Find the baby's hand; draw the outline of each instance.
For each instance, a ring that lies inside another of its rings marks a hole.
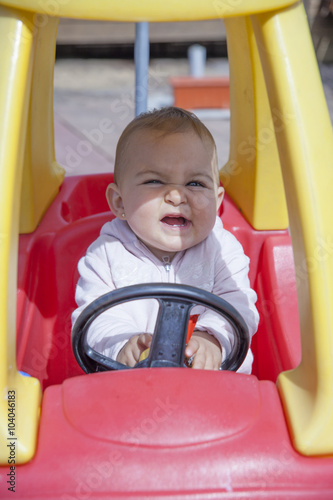
[[[118,354],[117,361],[131,367],[133,367],[137,364],[142,353],[144,351],[149,347],[150,347],[152,336],[151,334],[144,333],[137,335],[133,336],[123,347]]]
[[[194,357],[191,367],[197,369],[204,369],[219,370],[222,360],[222,351],[219,342],[211,335],[204,331],[195,330],[193,333],[191,338],[186,347],[185,352],[187,358]]]

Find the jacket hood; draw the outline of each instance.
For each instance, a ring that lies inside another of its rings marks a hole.
[[[127,222],[119,219],[115,218],[111,221],[105,223],[101,229],[100,235],[106,235],[111,236],[117,239],[123,243],[123,244],[127,243],[132,244],[137,238],[136,236],[130,228]]]
[[[126,249],[128,251],[132,253],[138,257],[147,257],[153,260],[158,260],[154,255],[135,234],[131,229],[126,221],[116,218],[103,225],[100,234],[102,236],[108,236],[118,240]]]

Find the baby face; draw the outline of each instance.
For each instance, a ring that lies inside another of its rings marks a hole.
[[[137,236],[159,259],[168,255],[171,260],[175,253],[189,248],[203,241],[211,231],[215,223],[216,213],[222,201],[224,192],[223,188],[219,187],[215,163],[216,159],[213,150],[193,132],[178,133],[161,135],[151,131],[144,130],[135,133],[131,139],[126,154],[124,165],[118,185],[112,184],[108,187],[107,196],[111,209],[116,216],[126,221]]]

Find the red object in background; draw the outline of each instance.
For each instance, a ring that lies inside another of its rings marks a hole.
[[[296,289],[290,239],[287,231],[255,231],[245,220],[226,194],[220,214],[225,227],[237,237],[250,259],[250,282],[257,292],[261,322],[252,343],[255,362],[252,375],[174,368],[151,368],[85,375],[75,361],[70,345],[71,313],[75,306],[74,291],[78,277],[77,262],[98,234],[103,223],[112,218],[104,196],[106,187],[112,179],[104,175],[66,178],[57,198],[34,233],[20,237],[18,277],[18,367],[40,379],[44,390],[36,455],[27,465],[16,466],[17,482],[16,496],[21,499],[65,500],[84,499],[157,499],[212,498],[258,500],[266,499],[283,500],[333,500],[333,457],[305,457],[298,454],[293,448],[275,381],[279,371],[296,367],[300,359],[300,341]],[[5,484],[8,466],[0,469],[0,481]],[[3,488],[1,498],[12,498],[12,493]]]
[[[188,343],[192,335],[195,328],[196,323],[199,316],[200,315],[191,315],[189,320],[188,329],[187,333],[186,344]]]
[[[174,77],[170,79],[170,83],[173,89],[174,99],[174,105],[186,109],[223,108],[229,108],[229,77],[199,77],[185,76],[183,77]]]

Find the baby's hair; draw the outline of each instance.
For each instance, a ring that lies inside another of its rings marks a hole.
[[[114,180],[117,185],[122,167],[124,167],[124,161],[130,140],[134,133],[144,130],[150,130],[156,132],[160,132],[161,136],[176,133],[195,132],[203,142],[207,144],[212,151],[217,171],[217,158],[216,145],[213,137],[208,129],[199,119],[195,114],[181,108],[171,106],[143,113],[132,120],[126,127],[119,138],[116,150],[114,173]]]

